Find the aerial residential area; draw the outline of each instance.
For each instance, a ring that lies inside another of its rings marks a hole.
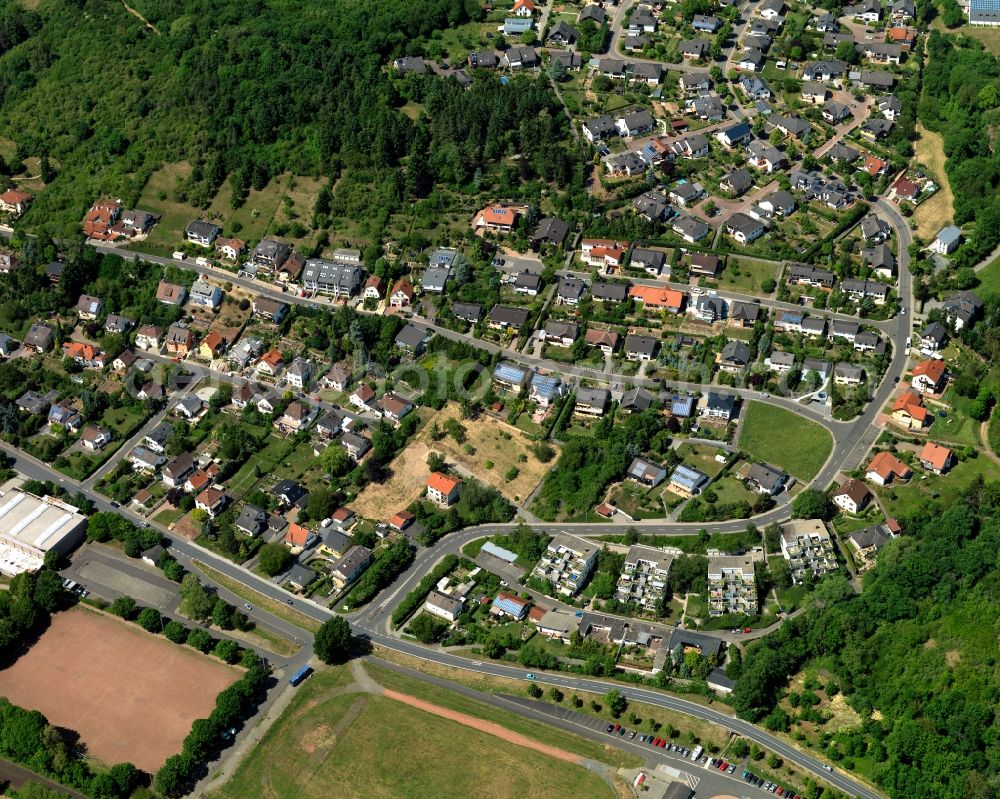
[[[945,799],[994,797],[999,779],[996,552],[1000,539],[1000,9],[994,0],[807,2],[780,0],[400,2],[25,2],[10,0],[0,15],[0,697],[0,783],[12,799],[423,797]]]

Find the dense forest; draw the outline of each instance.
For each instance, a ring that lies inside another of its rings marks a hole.
[[[905,521],[906,535],[887,544],[858,596],[841,580],[821,585],[821,602],[747,650],[732,699],[741,716],[775,729],[789,729],[792,722],[787,712],[776,704],[785,693],[788,679],[808,663],[820,663],[834,675],[838,689],[863,720],[860,730],[830,730],[824,750],[829,757],[850,767],[863,758],[878,784],[894,799],[987,799],[995,796],[1000,772],[1000,721],[996,712],[1000,698],[997,634],[1000,622],[1000,483],[976,483],[958,501],[945,508],[932,504]]]
[[[470,91],[435,75],[396,77],[385,68],[395,57],[420,52],[432,32],[479,18],[484,11],[475,0],[373,0],[368,3],[246,0],[136,0],[130,5],[150,22],[149,28],[116,0],[52,0],[29,12],[15,0],[0,0],[0,127],[19,145],[9,164],[0,159],[0,170],[15,171],[25,157],[46,157],[56,175],[25,218],[26,226],[64,235],[74,229],[94,197],[111,194],[133,204],[151,172],[162,164],[188,159],[195,169],[188,197],[205,206],[226,179],[232,181],[235,203],[282,171],[336,177],[344,169],[364,176],[370,213],[400,205],[408,196],[425,197],[434,182],[459,184],[513,154],[525,155],[509,177],[519,181],[535,177],[568,182],[575,155],[559,146],[568,126],[543,77],[518,77],[505,86],[494,75],[478,75]],[[407,101],[425,104],[425,113],[413,119],[401,111]]]

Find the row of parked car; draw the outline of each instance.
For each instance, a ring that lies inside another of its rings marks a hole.
[[[640,743],[645,743],[651,746],[661,748],[676,753],[681,756],[687,757],[691,754],[690,750],[678,745],[669,743],[667,739],[645,734],[639,734],[637,730],[629,732],[628,728],[616,723],[607,725],[606,731],[610,734],[616,734],[622,737],[628,736],[631,739],[636,739],[637,735]]]
[[[634,739],[638,736],[639,742],[674,752],[683,757],[688,757],[692,755],[691,751],[679,745],[669,743],[666,739],[629,730],[619,723],[607,724],[606,733]],[[802,799],[798,794],[775,783],[769,782],[747,770],[743,770],[740,776],[745,782],[784,799]],[[715,769],[731,775],[735,773],[737,766],[720,758],[706,757],[698,758],[702,750],[699,746],[691,759],[696,761],[700,760],[705,769]],[[831,770],[828,766],[824,766],[827,770]]]
[[[747,770],[744,770],[741,775],[745,782],[761,788],[765,791],[769,792],[785,799],[801,799],[798,795],[793,793],[790,789],[786,789],[774,783],[767,781]]]

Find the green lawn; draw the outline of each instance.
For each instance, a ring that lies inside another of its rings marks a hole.
[[[109,409],[103,416],[101,423],[105,426],[115,430],[120,436],[126,436],[135,430],[144,419],[143,414],[127,407]]]
[[[270,474],[275,468],[291,445],[289,441],[272,434],[268,439],[266,446],[247,461],[228,482],[228,487],[234,496],[241,497],[252,488],[258,479],[257,474]],[[258,471],[255,467],[259,467]]]
[[[716,504],[735,503],[744,501],[752,504],[758,497],[758,495],[746,488],[740,480],[730,474],[713,484],[711,487],[718,497]]]
[[[443,796],[544,796],[558,799],[574,797],[609,797],[614,794],[600,776],[579,766],[501,740],[491,735],[381,696],[341,692],[346,678],[337,673],[327,682],[327,672],[312,676],[299,689],[290,706],[253,749],[229,781],[214,795],[220,799],[266,796],[283,799],[308,799],[331,796],[404,797],[411,799],[438,799]],[[537,724],[540,740],[557,744],[553,737],[571,737]],[[470,702],[443,691],[462,712],[474,713]]]
[[[981,456],[961,462],[945,475],[926,474],[917,466],[914,475],[908,483],[886,488],[876,488],[886,510],[890,515],[897,518],[919,510],[926,501],[936,499],[945,509],[980,475],[988,481],[1000,479],[1000,466],[985,456]]]
[[[684,463],[697,469],[713,479],[723,470],[724,464],[715,460],[715,456],[720,453],[725,454],[725,450],[718,447],[714,447],[709,445],[690,442],[683,442],[676,451]]]
[[[809,481],[817,474],[829,455],[833,445],[832,436],[824,427],[793,412],[766,403],[751,401],[746,407],[739,440],[740,448],[752,458],[765,461],[786,471],[804,481]]]
[[[978,289],[979,293],[1000,293],[1000,255],[975,274],[980,281]]]
[[[763,294],[762,283],[768,279],[776,281],[780,263],[774,262],[745,261],[730,256],[718,280],[719,287],[746,294]]]

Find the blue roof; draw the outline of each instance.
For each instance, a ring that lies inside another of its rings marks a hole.
[[[694,401],[694,397],[689,395],[675,395],[671,401],[671,413],[676,416],[690,416],[693,410]]]
[[[1000,25],[1000,0],[970,0],[968,7],[970,22],[987,24]]]
[[[507,33],[515,32],[522,33],[532,29],[533,27],[533,19],[529,18],[507,18],[504,22],[504,32]]]
[[[498,595],[493,601],[492,606],[501,610],[510,615],[517,617],[523,614],[526,603],[520,601],[516,602],[508,597],[503,597]]]
[[[495,369],[493,378],[505,383],[518,384],[523,383],[527,375],[526,370],[513,364],[507,363],[500,363]]]
[[[692,492],[698,489],[700,485],[707,480],[707,476],[693,468],[680,464],[675,469],[671,477],[672,482]]]
[[[946,244],[951,244],[959,241],[961,234],[961,230],[957,226],[951,225],[942,228],[936,237],[938,240]]]
[[[561,383],[560,378],[536,374],[532,377],[531,386],[534,392],[539,395],[546,398],[551,399],[558,396]]]

